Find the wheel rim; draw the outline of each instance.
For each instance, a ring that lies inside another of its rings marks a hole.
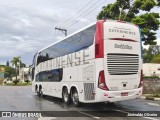
[[[79,97],[77,92],[78,91],[74,92],[73,97],[73,101],[76,105],[79,101]]]

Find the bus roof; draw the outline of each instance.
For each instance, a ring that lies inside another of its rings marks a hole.
[[[38,53],[44,50],[53,45],[55,45],[55,44],[60,42],[78,33],[96,24],[96,22],[94,22],[90,24],[81,29],[76,31],[77,32],[72,33],[69,35],[55,42],[50,45],[49,45],[46,47],[40,50]]]

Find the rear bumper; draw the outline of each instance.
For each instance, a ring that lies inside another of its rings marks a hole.
[[[142,86],[141,88],[130,90],[116,91],[107,91],[99,89],[97,89],[97,102],[112,102],[123,101],[133,99],[139,98],[142,94]],[[121,96],[121,93],[123,93],[126,92],[129,94],[126,96]]]

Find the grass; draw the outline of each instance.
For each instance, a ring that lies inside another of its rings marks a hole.
[[[12,82],[11,83],[7,83],[3,85],[10,86],[25,86],[32,85],[32,83],[31,82],[25,83],[27,82],[19,82],[16,84]]]
[[[146,95],[146,98],[160,98],[160,94],[148,94],[150,95]]]
[[[157,76],[144,76],[144,78],[160,78]]]

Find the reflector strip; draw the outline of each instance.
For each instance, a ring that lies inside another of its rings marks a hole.
[[[139,41],[137,41],[132,39],[122,38],[109,38],[109,40],[115,40],[124,41],[137,42]]]

